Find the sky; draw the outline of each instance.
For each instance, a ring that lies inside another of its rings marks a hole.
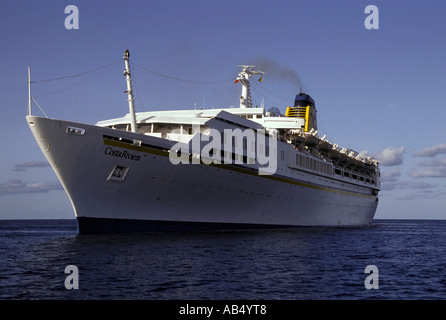
[[[333,1],[265,0],[250,1],[154,0],[146,1],[2,0],[0,14],[0,87],[1,129],[0,150],[0,219],[74,218],[72,207],[57,178],[34,140],[25,120],[28,104],[27,67],[31,67],[32,95],[48,117],[94,124],[98,121],[124,116],[128,111],[122,54],[128,48],[130,52],[136,111],[147,111],[238,106],[241,87],[233,82],[239,71],[238,64],[254,64],[266,73],[263,82],[252,84],[253,105],[259,105],[263,100],[266,108],[277,107],[284,113],[300,89],[311,95],[316,102],[319,134],[326,135],[330,142],[373,156],[380,161],[382,180],[379,205],[375,217],[379,219],[446,219],[446,19],[446,1],[348,0]],[[78,28],[69,28],[75,21],[65,7],[75,5],[78,10]],[[33,114],[43,114],[33,102]],[[367,5],[374,5],[377,10],[365,11]]]

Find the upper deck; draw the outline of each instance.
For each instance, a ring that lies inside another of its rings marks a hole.
[[[265,112],[265,108],[221,108],[219,109],[193,110],[177,110],[144,112],[136,113],[136,122],[138,127],[145,127],[151,124],[181,124],[185,125],[198,124],[204,124],[209,119],[217,117],[223,111],[241,118],[237,122],[250,128],[253,124],[249,124],[241,119],[245,119],[255,123],[266,129],[299,130],[303,130],[305,126],[305,119],[299,118],[280,116],[272,116]],[[100,121],[95,124],[99,126],[121,128],[130,124],[131,116],[129,112],[124,117]]]

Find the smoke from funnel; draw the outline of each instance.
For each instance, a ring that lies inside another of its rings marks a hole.
[[[296,86],[300,89],[304,88],[302,82],[296,71],[289,67],[278,64],[278,63],[267,58],[260,58],[255,60],[256,64],[260,69],[260,70],[265,72],[268,78],[274,80],[284,80],[289,82],[294,86]]]

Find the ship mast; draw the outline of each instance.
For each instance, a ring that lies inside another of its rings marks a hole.
[[[124,74],[126,77],[127,86],[127,90],[123,92],[128,94],[129,110],[130,115],[131,119],[131,132],[137,132],[136,121],[136,116],[134,106],[134,101],[132,89],[132,84],[131,80],[129,62],[129,58],[130,54],[128,49],[127,49],[124,54],[124,58],[125,66]]]
[[[31,84],[30,71],[30,67],[28,67],[28,91],[29,95],[28,104],[28,114],[30,117],[31,113]]]
[[[240,108],[248,108],[252,107],[252,104],[250,90],[250,86],[249,77],[253,75],[264,75],[264,72],[258,70],[254,70],[252,69],[256,66],[248,65],[239,65],[237,66],[242,68],[242,72],[240,72],[235,82],[241,82],[242,84],[242,93],[240,99]]]

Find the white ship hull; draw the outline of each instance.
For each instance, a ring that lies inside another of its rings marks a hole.
[[[353,183],[333,177],[313,174],[289,168],[287,161],[279,164],[275,175],[261,175],[249,168],[238,165],[172,164],[169,160],[168,151],[175,142],[165,139],[97,126],[31,116],[27,116],[27,120],[36,140],[61,182],[72,204],[80,233],[134,231],[205,229],[211,228],[305,226],[356,226],[367,225],[372,222],[378,203],[377,188]],[[117,167],[126,169],[124,180],[113,179],[112,172]],[[135,145],[130,142],[135,139],[142,141],[141,145]],[[85,131],[80,132],[66,128],[79,128]],[[287,150],[281,143],[278,147]]]

